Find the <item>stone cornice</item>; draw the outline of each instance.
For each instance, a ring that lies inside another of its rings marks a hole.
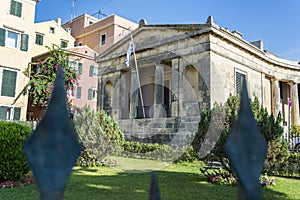
[[[260,49],[248,42],[243,39],[236,36],[232,33],[224,28],[220,28],[212,27],[212,32],[219,36],[219,38],[226,40],[233,44],[262,59],[272,64],[285,68],[290,68],[298,70],[300,70],[300,66],[297,62],[284,59],[278,57],[272,54],[265,50]]]

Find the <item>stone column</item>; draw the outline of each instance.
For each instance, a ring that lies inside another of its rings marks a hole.
[[[278,117],[277,116],[280,111],[282,115],[281,107],[280,98],[280,93],[279,80],[274,80],[274,84],[273,82],[274,88],[274,94],[273,92],[274,96],[274,117]]]
[[[163,102],[164,84],[164,67],[161,65],[157,64],[156,66],[155,73],[155,86],[154,105],[154,118],[157,118],[166,117],[166,113],[164,108],[163,106]]]
[[[103,79],[102,75],[98,77],[98,83],[97,87],[98,87],[97,91],[98,89],[97,94],[98,92],[97,99],[97,109],[102,109],[103,107],[103,95],[104,97],[103,90],[103,82],[102,78]]]
[[[130,98],[130,113],[129,115],[130,119],[135,119],[137,116],[138,97],[139,92],[138,83],[138,79],[137,72],[134,70],[132,70],[131,75]]]
[[[298,124],[298,125],[300,124],[299,113],[299,104],[298,89],[298,85],[296,82],[294,85],[293,83],[292,90],[292,114],[293,124]]]
[[[172,89],[171,106],[172,110],[171,111],[171,116],[174,117],[178,117],[179,115],[179,81],[180,77],[179,70],[179,60],[180,59],[176,58],[172,60],[172,81],[171,85]]]
[[[125,118],[124,114],[126,109],[126,95],[127,95],[125,91],[126,83],[126,78],[122,76],[124,75],[125,76],[121,71],[119,74],[119,80],[117,82],[118,86],[117,84],[114,91],[114,95],[117,99],[118,103],[117,107],[118,113],[118,119],[123,119]]]

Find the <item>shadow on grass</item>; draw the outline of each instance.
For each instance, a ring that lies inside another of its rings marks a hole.
[[[145,200],[148,199],[148,194],[151,174],[149,172],[141,173],[135,173],[117,172],[107,176],[105,173],[101,174],[101,167],[96,175],[84,174],[85,170],[94,172],[94,170],[86,169],[78,169],[74,170],[73,174],[70,178],[65,193],[65,199],[85,199],[89,200],[96,199],[141,199]],[[214,199],[237,199],[237,187],[216,185],[208,184],[201,175],[194,173],[165,171],[157,171],[159,185],[161,198],[164,200],[173,199],[199,199],[203,200],[207,199],[211,200]],[[263,199],[289,199],[286,194],[267,188],[263,188]]]

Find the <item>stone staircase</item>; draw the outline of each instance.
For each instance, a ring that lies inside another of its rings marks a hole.
[[[192,116],[188,117],[181,117],[159,118],[133,119],[119,120],[119,126],[124,132],[126,140],[132,141],[136,141],[148,143],[155,143],[166,144],[170,145],[183,146],[187,143],[191,143],[196,132],[198,128],[198,124],[200,120],[200,116]]]

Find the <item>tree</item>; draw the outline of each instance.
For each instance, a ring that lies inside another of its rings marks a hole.
[[[74,92],[74,87],[78,82],[78,75],[75,69],[69,66],[69,62],[68,55],[64,50],[55,45],[51,47],[47,47],[49,51],[50,56],[46,58],[46,59],[42,61],[34,62],[29,63],[25,71],[25,75],[31,79],[29,81],[22,91],[15,100],[15,101],[23,94],[28,93],[29,98],[32,102],[33,106],[40,107],[47,107],[49,101],[52,93],[53,88],[56,75],[59,65],[62,65],[64,73],[65,79],[65,85],[68,97],[70,95],[69,91]]]
[[[218,138],[214,137],[216,141],[209,148],[210,152],[209,154],[205,153],[207,159],[214,159],[221,162],[226,167],[230,170],[228,161],[224,147],[226,141],[234,126],[238,116],[238,111],[240,103],[239,96],[230,96],[226,102],[224,106],[215,104],[213,110],[203,110],[201,113],[201,120],[199,123],[198,131],[193,142],[194,149],[201,155],[201,151],[206,150],[203,144],[207,144],[207,141],[204,141],[207,133],[209,133],[208,128],[212,125],[218,124],[222,124],[221,132]],[[279,155],[276,152],[278,148],[282,147],[276,147],[269,144],[272,144],[279,140],[283,133],[283,129],[280,124],[281,120],[281,116],[280,113],[276,119],[272,114],[269,115],[266,109],[261,106],[257,98],[255,98],[251,103],[252,108],[254,116],[260,131],[264,136],[269,147],[269,151],[268,153],[267,160],[270,160],[271,152],[275,152],[273,156]],[[210,121],[216,119],[212,119],[212,114],[215,110],[217,116],[225,115],[221,122],[215,123],[210,123]]]

